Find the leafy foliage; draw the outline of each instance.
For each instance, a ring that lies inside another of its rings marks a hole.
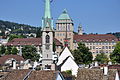
[[[24,46],[22,49],[22,54],[23,52],[22,56],[26,59],[31,59],[33,61],[37,60],[38,61],[40,57],[38,53],[37,55],[37,51],[35,47],[33,46]]]
[[[37,29],[36,36],[38,38],[42,36],[42,34],[41,27]]]
[[[9,55],[7,54],[11,54],[12,47],[11,46],[7,46],[5,53],[5,54]]]
[[[1,34],[0,32],[0,36],[5,36],[5,31],[9,31],[11,32],[9,33],[15,34],[19,34],[32,33],[36,33],[37,29],[38,28],[33,26],[22,24],[20,24],[12,22],[0,20],[0,29],[2,32]],[[10,29],[11,29],[12,30],[10,30]]]
[[[13,47],[11,53],[11,54],[16,55],[18,52],[17,48],[15,47]]]
[[[17,35],[14,34],[10,35],[8,42],[9,41],[10,41],[14,39],[15,38],[25,38],[25,36],[21,35]]]
[[[117,32],[113,33],[108,33],[106,34],[111,34],[117,37],[118,38],[120,38],[120,32]]]
[[[108,58],[106,54],[105,56],[105,53],[100,53],[102,54],[97,54],[96,59],[95,57],[95,61],[97,61],[101,64],[104,64],[108,62]]]
[[[113,53],[111,53],[110,57],[112,61],[112,62],[116,63],[120,63],[120,43],[119,41],[116,45],[114,50]]]
[[[4,45],[3,45],[1,46],[0,47],[0,56],[4,54],[5,54],[6,49]]]
[[[92,53],[88,50],[90,49],[86,47],[85,44],[81,43],[80,44],[79,42],[78,47],[77,49],[73,51],[73,55],[75,59],[75,62],[78,64],[87,64],[91,63],[93,58]]]

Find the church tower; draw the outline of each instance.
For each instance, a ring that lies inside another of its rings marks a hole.
[[[83,35],[83,31],[81,23],[78,27],[78,33],[79,35]]]
[[[43,56],[42,63],[42,68],[44,69],[51,70],[55,70],[55,66],[54,66],[52,58],[53,54],[53,21],[51,17],[50,6],[50,0],[45,0],[45,11],[44,16],[42,20],[42,58]]]
[[[64,10],[60,16],[59,16],[57,20],[56,25],[55,38],[58,39],[62,44],[63,42],[64,48],[66,45],[66,40],[67,42],[67,46],[71,49],[73,49],[73,30],[74,32],[73,26],[73,22],[69,15],[68,14],[66,9],[64,9]]]

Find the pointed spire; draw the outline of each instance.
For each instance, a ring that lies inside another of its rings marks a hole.
[[[42,20],[42,28],[48,27],[52,29],[53,29],[53,23],[51,15],[50,4],[51,0],[45,0],[45,11],[44,16]],[[49,23],[49,27],[48,25]]]
[[[45,13],[44,18],[51,18],[50,5],[50,0],[45,0]]]

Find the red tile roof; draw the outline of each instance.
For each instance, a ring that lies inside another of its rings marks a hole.
[[[0,65],[4,65],[4,64],[6,61],[7,60],[11,58],[12,58],[19,62],[22,61],[24,61],[24,58],[22,56],[16,55],[6,55],[1,57],[0,58]]]
[[[89,34],[87,35],[74,35],[74,41],[79,42],[105,42],[106,41],[108,42],[111,41],[109,42],[114,41],[118,41],[117,37],[113,36],[115,35],[109,34]]]
[[[119,77],[120,75],[120,65],[109,65],[108,68],[111,69],[117,69],[118,71]]]
[[[40,46],[42,42],[42,38],[16,38],[6,44],[7,45],[9,46],[10,45],[16,46],[21,45],[31,45]],[[57,46],[62,46],[62,43],[58,40],[54,38],[54,42],[55,41]]]

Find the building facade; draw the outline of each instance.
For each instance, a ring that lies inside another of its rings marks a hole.
[[[74,28],[72,19],[71,19],[66,10],[64,10],[62,14],[61,14],[57,20],[56,25],[55,38],[59,40],[62,44],[63,42],[64,48],[65,46],[65,40],[66,36],[68,38],[67,42],[68,40],[68,45],[71,50],[73,50],[77,49],[79,41],[80,42],[81,42],[85,44],[86,46],[87,47],[88,47],[93,54],[93,58],[94,57],[99,53],[104,53],[109,54],[113,52],[114,48],[114,47],[118,41],[118,40],[114,35],[108,34],[87,34],[89,35],[85,34],[87,35],[83,34],[82,24],[81,26],[81,23],[78,27],[78,34],[74,34]]]
[[[69,15],[68,16],[67,10],[64,10],[57,20],[56,24],[55,37],[57,39],[62,43],[63,43],[64,47],[65,45],[65,40],[67,40],[68,44],[67,44],[70,49],[74,48],[73,47],[73,32],[74,28],[73,30],[74,26],[73,28],[74,25],[72,20]]]
[[[87,48],[88,47],[89,48],[93,55],[93,57],[94,59],[96,55],[100,53],[104,53],[108,55],[113,52],[114,49],[116,44],[118,41],[118,40],[114,35],[108,34],[90,34],[88,35],[74,35],[74,49],[77,49],[79,41],[80,42],[81,42],[85,44]]]

